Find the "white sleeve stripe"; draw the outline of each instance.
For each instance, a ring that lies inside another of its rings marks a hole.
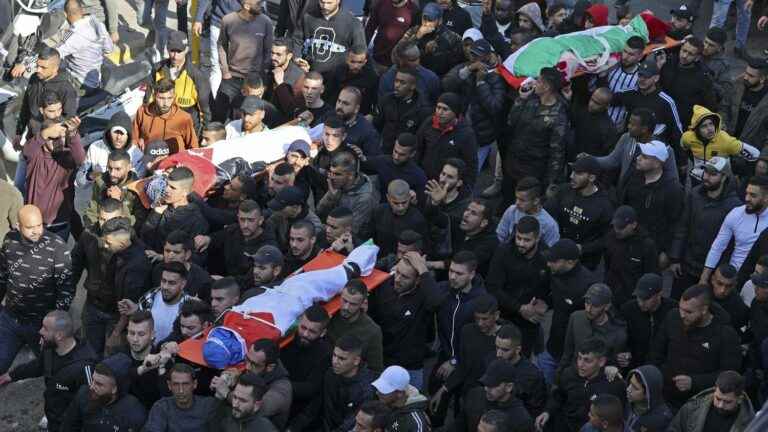
[[[417,432],[422,432],[423,430],[423,423],[419,415],[415,412],[411,412],[411,415],[414,419],[416,424],[417,430]]]
[[[659,96],[669,104],[679,131],[682,133],[684,129],[683,128],[679,116],[675,101],[669,95],[662,91],[663,92],[659,92]]]

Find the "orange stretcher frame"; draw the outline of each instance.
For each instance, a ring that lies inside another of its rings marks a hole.
[[[644,55],[649,55],[660,50],[674,48],[681,45],[684,41],[674,39],[666,35],[663,43],[652,43],[647,45],[644,50]],[[498,64],[497,69],[499,73],[511,87],[518,89],[522,86],[523,82],[529,77],[512,75],[502,64]],[[583,75],[584,71],[576,71],[574,78]]]
[[[199,365],[208,367],[203,357],[202,351],[207,335],[211,328],[209,328],[199,335],[182,342],[179,345],[179,356],[186,360]],[[303,272],[326,269],[334,267],[342,263],[345,257],[338,253],[326,250],[302,267]],[[368,276],[361,278],[370,292],[374,290],[389,278],[391,275],[375,268],[372,273]],[[336,295],[330,300],[322,305],[331,316],[335,315],[340,309],[340,295]],[[295,331],[278,339],[278,343],[281,348],[285,347],[293,340]],[[241,368],[245,365],[241,364],[240,366],[234,368]]]

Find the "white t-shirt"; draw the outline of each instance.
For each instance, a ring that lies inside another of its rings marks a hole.
[[[167,338],[170,334],[173,328],[173,324],[179,312],[181,301],[171,306],[164,302],[161,291],[158,291],[155,295],[151,311],[152,316],[154,320],[154,327],[156,335],[156,341],[161,341]]]
[[[226,135],[226,140],[229,140],[235,138],[241,137],[247,134],[242,131],[242,119],[238,119],[229,122],[225,127]],[[270,129],[264,124],[262,132],[268,131]]]

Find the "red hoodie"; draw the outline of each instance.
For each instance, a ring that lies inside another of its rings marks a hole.
[[[594,27],[604,26],[608,24],[609,9],[607,5],[603,4],[595,4],[587,9],[585,12],[587,14],[591,17],[591,21]]]

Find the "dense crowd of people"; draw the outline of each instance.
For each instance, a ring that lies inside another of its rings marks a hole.
[[[354,16],[336,0],[280,1],[276,24],[267,16],[263,0],[199,0],[194,10],[177,0],[178,30],[167,29],[168,0],[146,1],[139,22],[152,29],[147,42],[165,54],[146,79],[146,101],[136,113],[114,113],[100,139],[85,146],[79,132],[82,101],[102,91],[101,65],[119,39],[115,2],[66,1],[60,38],[22,41],[6,78],[28,79],[16,128],[8,134],[21,155],[13,181],[0,181],[0,385],[44,376],[44,425],[50,432],[195,431],[714,432],[745,432],[768,393],[768,59],[746,49],[754,11],[759,32],[768,22],[749,1],[716,1],[708,31],[693,33],[701,2],[679,5],[662,25],[668,38],[659,42],[632,35],[606,72],[568,77],[552,66],[520,85],[510,78],[501,63],[534,40],[632,20],[628,2],[617,2],[614,13],[602,3],[498,0],[424,2],[400,0],[367,1],[362,16]],[[179,355],[183,342],[206,333],[213,340],[227,311],[275,288],[326,249],[345,255],[370,239],[380,249],[375,266],[392,277],[370,290],[356,273],[343,287],[337,314],[317,302],[302,312],[289,339],[257,339],[247,347],[243,367],[204,366]],[[288,125],[316,129],[318,141],[295,140],[280,161],[235,165],[221,186],[204,194],[194,187],[200,172],[192,166],[163,167],[164,159],[190,148],[231,145],[228,140],[252,137],[247,146],[264,145],[264,133]],[[726,21],[731,2],[736,10],[734,57],[726,53]],[[202,64],[192,63],[190,36],[202,38]],[[80,318],[70,308],[80,285],[86,294]],[[76,206],[75,194],[91,197],[84,209]],[[16,357],[25,348],[33,354],[25,364]]]

